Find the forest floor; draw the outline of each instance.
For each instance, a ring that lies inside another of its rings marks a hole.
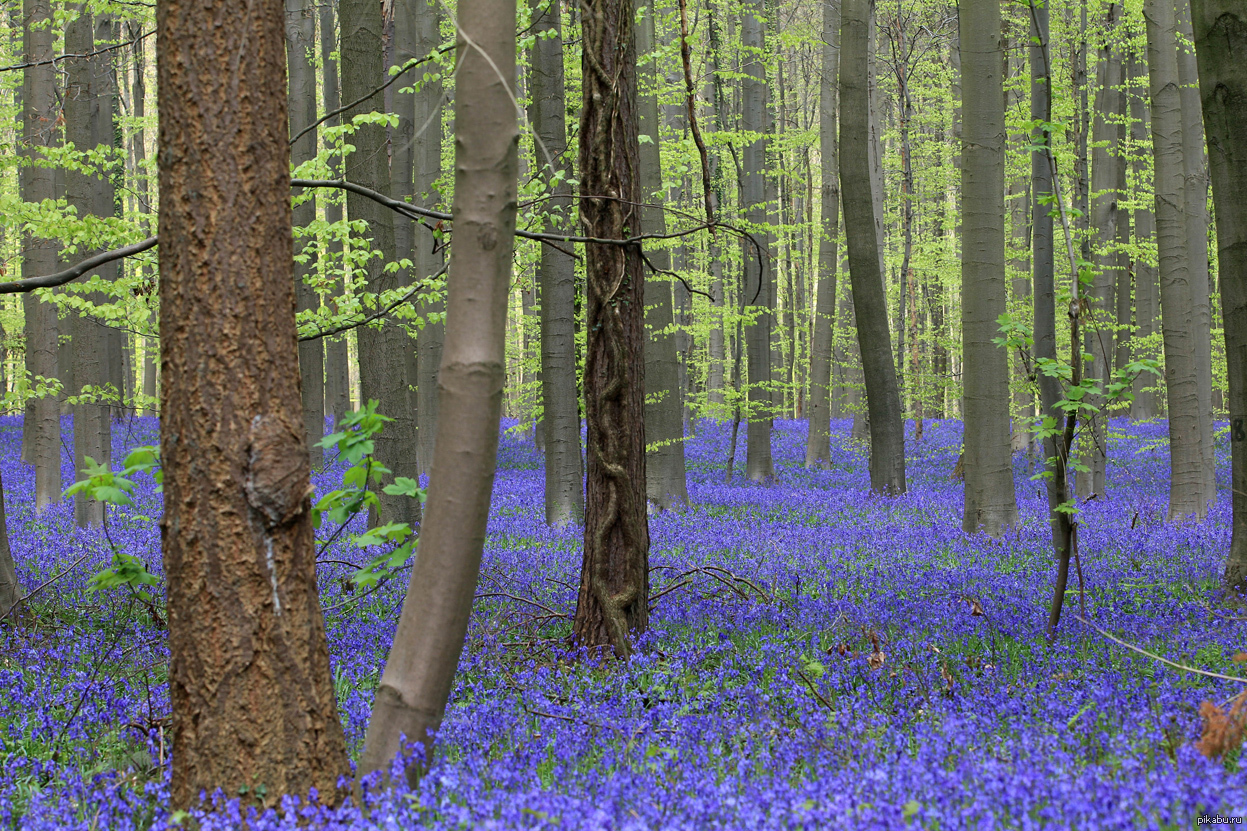
[[[543,525],[541,455],[521,436],[504,436],[478,599],[434,766],[415,791],[390,790],[362,809],[295,809],[254,820],[250,828],[869,829],[1190,829],[1201,815],[1247,815],[1247,759],[1208,760],[1198,752],[1201,701],[1224,702],[1242,687],[1176,670],[1113,643],[1079,623],[1080,591],[1074,582],[1056,641],[1043,636],[1054,571],[1042,489],[1024,457],[1015,459],[1021,525],[998,541],[961,533],[961,484],[950,480],[961,438],[958,422],[928,422],[920,443],[908,429],[909,494],[890,500],[868,495],[865,447],[848,441],[848,422],[835,424],[831,471],[802,470],[805,424],[779,421],[774,436],[779,481],[770,487],[723,479],[729,427],[704,423],[688,446],[690,509],[651,517],[652,627],[628,665],[572,659],[565,647],[581,561],[581,531]],[[86,582],[111,556],[105,535],[75,531],[69,502],[36,519],[32,514],[33,472],[19,461],[20,421],[0,418],[0,454],[14,555],[27,590],[85,558],[35,599],[36,625],[0,631],[0,825],[34,829],[175,828],[168,807],[167,650],[149,611],[122,590],[91,594]],[[1234,656],[1247,647],[1247,620],[1227,616],[1213,601],[1229,538],[1228,460],[1224,437],[1217,448],[1221,499],[1205,524],[1165,524],[1168,460],[1163,424],[1129,425],[1114,423],[1108,493],[1084,505],[1080,531],[1086,614],[1114,636],[1183,664],[1230,675],[1247,675]],[[348,566],[325,564],[320,575],[340,711],[350,744],[358,750],[401,600],[402,578],[362,598],[345,585]],[[159,570],[159,495],[144,474],[132,509],[110,509],[110,541]],[[114,424],[115,459],[132,445],[156,443],[154,420]],[[236,812],[201,816],[203,829],[238,827]],[[363,561],[349,546],[333,546],[322,558]],[[340,467],[317,476],[321,489],[335,485]]]

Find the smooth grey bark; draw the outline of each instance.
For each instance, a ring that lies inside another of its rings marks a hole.
[[[772,424],[770,387],[772,379],[771,336],[773,325],[773,299],[774,269],[768,255],[767,209],[765,202],[766,130],[764,69],[761,58],[765,48],[763,0],[750,0],[741,13],[742,42],[748,51],[744,57],[744,77],[741,82],[741,128],[757,137],[743,148],[741,201],[749,227],[761,246],[762,255],[754,245],[746,245],[742,306],[752,309],[753,321],[744,327],[748,383],[748,420],[746,450],[746,476],[752,482],[769,482],[775,475],[770,442]]]
[[[818,272],[815,307],[812,325],[810,356],[809,424],[804,466],[827,468],[830,463],[830,438],[832,357],[835,333],[840,197],[839,188],[837,142],[838,79],[840,51],[840,0],[823,0],[819,117],[821,161],[820,218],[818,253]]]
[[[93,139],[96,146],[115,151],[120,137],[117,124],[119,88],[113,55],[92,60],[92,76],[93,96],[97,113],[94,117]],[[108,382],[116,392],[110,414],[113,419],[122,419],[129,413],[125,396],[132,383],[127,376],[124,346],[128,333],[119,328],[105,327],[101,339],[105,356]],[[118,202],[114,175],[105,174],[94,178],[93,199],[93,214],[102,217],[116,216]],[[95,30],[94,39],[97,44],[115,44],[119,38],[117,19],[109,14],[100,14],[95,17]],[[115,282],[120,276],[121,261],[114,261],[101,266],[96,273],[106,282]]]
[[[129,36],[133,41],[133,65],[131,95],[131,105],[136,124],[132,137],[132,155],[135,177],[136,202],[140,216],[139,225],[145,236],[151,236],[150,203],[150,184],[146,166],[146,141],[145,130],[142,125],[146,107],[146,67],[144,41],[138,37],[140,33],[137,24],[129,23]],[[157,389],[158,371],[158,337],[151,336],[143,338],[142,393],[152,402],[145,412],[150,416],[158,415]],[[140,266],[145,292],[155,292],[156,275],[147,266]]]
[[[662,511],[688,504],[683,438],[683,395],[679,383],[671,282],[667,273],[649,273],[644,292],[646,303],[645,391],[646,481],[647,497],[651,505]],[[640,176],[643,202],[661,206],[665,199],[660,161],[660,127],[657,94],[660,78],[656,68],[654,7],[653,0],[636,0],[636,42],[639,62],[637,107],[640,134],[648,137],[649,141],[640,143]],[[662,234],[666,232],[665,214],[661,207],[641,208],[641,232],[647,234]],[[654,247],[646,253],[648,258],[659,271],[671,271],[670,250],[664,247]]]
[[[998,318],[1006,312],[1005,251],[1005,126],[1003,73],[1004,63],[1000,8],[997,0],[961,0],[958,17],[963,76],[962,80],[964,131],[961,172],[962,209],[962,327],[964,411],[964,494],[963,530],[998,536],[1018,522],[1012,469],[1009,424],[1009,380],[1007,352],[992,341],[998,334]]]
[[[1159,332],[1160,310],[1160,294],[1158,270],[1155,264],[1142,258],[1133,261],[1135,313],[1135,331],[1133,355],[1138,359],[1158,359],[1160,354],[1149,341]],[[1130,78],[1143,81],[1141,91],[1132,94],[1130,102],[1131,140],[1134,156],[1131,166],[1136,188],[1150,187],[1150,181],[1145,182],[1150,167],[1143,155],[1150,147],[1150,107],[1145,77],[1146,69],[1136,56],[1132,55],[1128,67]],[[1143,373],[1135,380],[1130,413],[1131,420],[1140,421],[1157,418],[1163,411],[1163,382],[1151,373]],[[1154,239],[1156,231],[1155,216],[1151,206],[1145,202],[1133,212],[1134,237],[1138,241]]]
[[[1176,2],[1178,31],[1181,37],[1177,51],[1179,98],[1182,114],[1182,150],[1184,173],[1184,201],[1190,286],[1194,325],[1192,330],[1195,352],[1202,483],[1208,506],[1215,504],[1217,497],[1213,443],[1212,373],[1210,283],[1208,247],[1208,177],[1205,162],[1205,144],[1196,56],[1193,50],[1193,37],[1189,2]]]
[[[101,58],[75,58],[65,61],[66,83],[63,94],[63,112],[66,142],[80,153],[111,145],[113,137],[104,135],[104,115],[100,94],[107,92],[99,87],[104,75],[99,66]],[[73,387],[65,391],[72,395],[81,395],[85,387],[101,388],[109,382],[106,358],[105,328],[88,314],[71,313],[67,318],[72,333]],[[73,405],[73,452],[75,472],[81,474],[89,457],[101,465],[109,465],[111,453],[110,406],[105,402],[84,402]],[[97,201],[98,177],[76,169],[66,171],[66,201],[80,219],[93,215],[100,206]],[[87,55],[95,49],[95,22],[87,5],[82,4],[77,15],[65,26],[65,49],[68,54]],[[75,523],[80,528],[97,527],[104,522],[104,503],[80,493],[74,496]],[[95,303],[107,302],[103,293],[93,292],[85,299]]]
[[[708,255],[711,280],[711,297],[712,318],[707,344],[708,369],[706,385],[708,402],[716,419],[724,418],[726,405],[725,384],[725,364],[727,357],[724,316],[725,308],[725,290],[723,257],[719,235],[715,234],[708,241]],[[706,54],[706,75],[705,98],[713,104],[714,131],[720,132],[729,128],[728,108],[719,71],[719,34],[715,18],[711,14],[707,22],[709,33],[709,47]],[[720,153],[710,153],[709,161],[714,201],[716,211],[723,203],[724,179],[720,165]]]
[[[1119,216],[1117,187],[1119,166],[1124,163],[1120,150],[1118,125],[1122,116],[1121,93],[1121,57],[1118,49],[1106,43],[1100,49],[1097,63],[1094,119],[1092,130],[1090,197],[1091,202],[1090,231],[1094,274],[1087,298],[1090,302],[1084,319],[1089,323],[1084,331],[1083,351],[1091,356],[1085,368],[1085,377],[1098,383],[1101,390],[1106,389],[1111,377],[1114,357],[1116,308],[1114,301],[1117,255],[1113,248],[1117,240]],[[1079,500],[1105,494],[1107,459],[1107,423],[1106,396],[1088,395],[1087,403],[1100,409],[1083,433],[1082,468],[1075,475],[1075,491]],[[1118,22],[1119,8],[1114,2],[1105,10],[1104,31],[1112,31]]]
[[[1207,132],[1210,174],[1216,217],[1219,285],[1228,365],[1232,496],[1232,536],[1224,576],[1227,598],[1240,604],[1247,600],[1247,59],[1247,12],[1238,0],[1192,0],[1193,36],[1197,51],[1203,119]]]
[[[871,443],[870,466],[871,490],[892,496],[906,491],[903,417],[889,333],[882,256],[882,226],[875,204],[882,197],[872,170],[870,100],[870,31],[873,26],[873,3],[868,0],[845,0],[842,7],[839,162],[850,276],[867,401]]]
[[[347,336],[343,334],[324,339],[325,399],[325,415],[332,417],[335,424],[340,423],[343,417],[351,408],[349,363],[350,359]],[[324,110],[331,113],[340,107],[338,61],[333,56],[338,44],[336,21],[337,0],[323,0],[319,7],[319,32]],[[326,201],[324,208],[326,222],[333,224],[343,219],[343,204],[335,197]],[[330,240],[327,252],[333,262],[340,262],[342,247],[341,242]],[[328,117],[325,123],[327,128],[341,125],[341,115]],[[338,163],[339,159],[331,159],[331,164]]]
[[[495,471],[505,372],[505,338],[516,210],[519,133],[515,110],[516,42],[514,0],[460,0],[455,109],[456,136],[454,205],[456,236],[451,255],[446,340],[440,374],[442,415],[430,477],[427,516],[421,530],[420,546],[397,629],[376,696],[360,764],[361,774],[385,769],[403,749],[399,736],[424,744],[426,760],[431,759],[430,733],[438,728],[451,691],[473,603],[486,530]],[[408,766],[408,779],[414,781],[427,767],[427,763]]]
[[[53,51],[52,12],[49,0],[23,0],[24,47],[23,63],[36,65],[23,69],[22,154],[25,161],[19,172],[20,195],[24,202],[40,203],[56,197],[55,177],[52,168],[36,166],[35,161],[43,156],[42,149],[58,146],[55,70],[51,62]],[[35,468],[35,509],[38,514],[60,500],[61,486],[59,402],[54,394],[34,399],[26,408],[26,418],[30,423],[28,446],[23,455]],[[23,295],[26,350],[26,369],[34,375],[49,379],[57,378],[58,322],[55,306],[27,293]],[[27,232],[23,237],[22,278],[48,275],[57,271],[59,244],[53,240],[39,238]]]
[[[402,357],[411,346],[405,330],[392,319],[381,328],[363,327],[356,330],[358,349],[361,404],[377,399],[378,411],[395,420],[376,439],[376,458],[398,476],[417,478],[418,470],[415,449],[415,424],[408,397],[409,376],[407,363]],[[384,81],[381,6],[373,0],[340,0],[342,96],[348,102],[364,99],[363,103],[343,114],[347,121],[357,114],[383,110],[382,94],[376,92]],[[400,275],[384,271],[384,265],[392,261],[395,250],[392,212],[369,199],[348,192],[346,209],[351,220],[365,220],[371,235],[373,250],[382,256],[372,256],[365,265],[368,291],[379,293],[400,287]],[[390,189],[385,129],[377,124],[358,126],[351,142],[357,149],[345,160],[346,179],[387,195]],[[419,522],[419,503],[407,497],[382,494],[381,499],[381,522]]]
[[[285,32],[286,40],[290,134],[294,136],[316,120],[318,103],[313,58],[317,46],[313,0],[285,0]],[[303,427],[312,470],[321,470],[324,462],[324,449],[318,445],[324,434],[324,360],[322,338],[298,343]],[[319,298],[315,289],[308,281],[315,271],[315,262],[309,249],[306,262],[295,262],[295,282],[297,310],[301,312],[319,308]],[[317,131],[312,129],[291,146],[291,163],[296,166],[315,157],[317,150]],[[308,227],[316,218],[316,198],[307,192],[305,201],[293,208],[293,228]],[[295,238],[295,254],[303,250],[305,241]]]
[[[1185,209],[1185,176],[1174,6],[1171,0],[1145,0],[1144,11],[1147,27],[1151,129],[1155,176],[1155,205],[1170,445],[1170,479],[1169,520],[1206,516],[1210,495],[1206,492],[1201,441],[1198,363],[1193,330],[1196,324],[1190,276]]]
[[[575,263],[570,255],[552,246],[542,245],[538,270],[541,311],[541,384],[542,389],[545,475],[545,515],[547,524],[558,526],[583,522],[584,507],[583,460],[581,451],[575,332]],[[528,115],[537,143],[535,155],[539,173],[552,197],[541,207],[545,231],[572,233],[574,211],[568,179],[571,173],[567,155],[566,102],[560,0],[534,0],[532,15],[535,39],[531,50]]]

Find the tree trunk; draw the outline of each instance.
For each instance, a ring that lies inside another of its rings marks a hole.
[[[843,5],[840,84],[840,175],[843,188],[845,226],[858,341],[865,380],[871,444],[870,465],[871,490],[892,495],[906,491],[903,418],[889,334],[882,257],[882,229],[875,210],[877,184],[872,176],[869,143],[871,137],[869,55],[870,28],[873,24],[873,4],[867,0],[846,0]]]
[[[132,109],[136,124],[132,138],[132,154],[135,174],[138,209],[141,215],[139,224],[144,235],[151,234],[149,184],[149,174],[146,167],[146,135],[142,125],[145,114],[146,84],[146,67],[144,41],[138,38],[140,26],[129,23],[129,37],[134,40],[133,79],[131,95]],[[158,416],[158,409],[154,401],[157,394],[158,337],[148,336],[143,339],[142,394],[151,402],[146,409],[146,415]],[[156,289],[157,277],[147,266],[140,266],[143,290],[148,298]]]
[[[824,0],[819,109],[820,122],[821,188],[821,225],[819,231],[818,276],[810,358],[809,425],[804,466],[827,468],[830,463],[830,438],[832,357],[835,333],[840,196],[839,191],[837,145],[837,99],[840,43],[840,0]]]
[[[545,514],[547,523],[556,526],[583,522],[583,461],[580,442],[580,424],[575,343],[576,309],[575,263],[571,255],[552,246],[542,245],[538,273],[541,301],[541,363],[545,472]],[[543,212],[545,231],[571,233],[573,210],[567,155],[566,110],[560,0],[534,0],[533,7],[534,34],[529,81],[529,118],[538,142],[535,155],[538,169],[552,198]]]
[[[325,415],[332,417],[335,424],[339,424],[346,413],[351,410],[350,390],[349,349],[347,336],[344,334],[324,339],[325,391]],[[320,4],[319,36],[325,113],[335,111],[340,105],[338,63],[333,57],[339,41],[336,29],[336,16],[337,0],[325,0]],[[339,223],[343,217],[342,203],[336,198],[325,200],[324,211],[326,223]],[[337,240],[330,240],[326,248],[331,262],[340,263],[342,246]],[[335,115],[326,119],[326,127],[340,126],[341,116]],[[337,167],[341,160],[331,158],[331,165]]]
[[[93,141],[95,146],[114,153],[118,148],[119,135],[117,121],[119,88],[113,55],[108,55],[92,60],[92,82],[96,113],[94,117]],[[101,341],[106,360],[107,382],[112,388],[111,418],[122,419],[129,413],[125,396],[131,384],[126,372],[125,343],[128,334],[122,329],[109,326],[103,329]],[[93,213],[100,217],[112,217],[116,215],[117,198],[115,176],[107,174],[93,178]],[[96,43],[115,43],[120,39],[116,18],[108,14],[99,14],[95,19],[95,32],[94,39]],[[121,274],[121,261],[115,261],[101,266],[96,272],[106,283],[116,282]]]
[[[57,98],[53,58],[52,12],[49,0],[23,0],[24,64],[38,64],[23,69],[22,157],[26,160],[18,174],[22,201],[36,204],[56,198],[54,169],[35,165],[35,161],[45,156],[43,150],[59,145]],[[35,509],[38,514],[61,499],[61,446],[59,404],[55,395],[46,395],[32,400],[27,406],[25,416],[31,427],[23,455],[35,468]],[[23,296],[27,369],[32,375],[48,379],[57,378],[58,320],[55,306],[26,292]],[[59,245],[55,240],[38,238],[27,232],[23,237],[22,278],[51,275],[57,270]]]
[[[1160,292],[1157,266],[1136,256],[1134,263],[1136,342],[1134,353],[1135,358],[1159,358],[1159,354],[1149,341],[1157,334],[1160,317]],[[1146,90],[1139,94],[1132,95],[1130,106],[1134,177],[1136,182],[1142,180],[1148,167],[1147,161],[1143,156],[1150,147],[1150,104]],[[1132,420],[1141,421],[1158,417],[1162,410],[1161,382],[1153,375],[1144,372],[1135,381],[1130,416]],[[1154,240],[1156,235],[1155,216],[1146,199],[1134,212],[1133,221],[1136,241]],[[1129,67],[1130,78],[1140,79],[1146,70],[1133,55]]]
[[[345,739],[337,715],[323,617],[317,593],[307,467],[298,379],[282,8],[274,3],[244,7],[170,0],[159,4],[157,22],[160,159],[161,314],[163,385],[161,438],[165,494],[162,540],[168,595],[173,756],[172,803],[183,809],[217,788],[270,806],[286,794],[305,795],[315,787],[323,801],[334,801],[338,778],[348,772]]]
[[[411,345],[406,330],[391,319],[382,328],[362,327],[356,330],[358,350],[361,404],[377,399],[378,411],[396,420],[376,439],[376,458],[392,470],[394,475],[416,478],[415,423],[408,399],[408,363],[404,358]],[[354,115],[383,110],[382,95],[376,91],[384,81],[381,5],[373,0],[340,0],[342,78],[342,97],[349,102],[366,99],[343,115],[348,122]],[[368,259],[366,266],[368,291],[378,293],[399,287],[401,276],[384,271],[384,265],[392,260],[395,252],[393,218],[389,210],[365,197],[347,194],[347,211],[350,219],[367,221],[373,248],[382,255]],[[346,160],[346,179],[387,195],[390,188],[385,128],[375,124],[359,126],[350,142],[356,149]],[[419,503],[405,496],[382,495],[381,500],[381,522],[419,522]]]
[[[439,727],[451,690],[471,611],[485,537],[495,473],[503,390],[506,376],[504,351],[516,211],[519,134],[514,103],[516,68],[515,4],[509,0],[461,0],[456,64],[458,68],[454,110],[456,141],[454,200],[455,234],[450,263],[447,333],[440,374],[443,413],[429,482],[427,516],[421,529],[420,546],[397,629],[374,704],[360,765],[361,773],[384,770],[401,750],[400,737],[424,744],[426,765],[431,755],[430,733]],[[415,763],[406,769],[413,782],[427,766]]]
[[[1094,123],[1092,129],[1091,207],[1090,228],[1094,275],[1090,289],[1083,348],[1091,357],[1086,367],[1086,377],[1097,382],[1104,391],[1112,377],[1116,312],[1114,300],[1116,253],[1112,249],[1116,242],[1119,217],[1117,188],[1118,166],[1124,162],[1117,146],[1121,114],[1121,61],[1118,49],[1106,43],[1101,47],[1097,68]],[[1086,403],[1099,409],[1084,429],[1082,468],[1074,477],[1079,500],[1105,494],[1107,459],[1107,420],[1106,397],[1102,395],[1087,395]],[[1104,23],[1105,32],[1112,31],[1118,22],[1119,7],[1115,3],[1108,6]]]
[[[1155,168],[1155,202],[1170,443],[1170,487],[1169,520],[1192,516],[1201,520],[1206,514],[1209,498],[1205,488],[1200,423],[1198,369],[1194,332],[1195,321],[1190,276],[1184,206],[1184,169],[1182,149],[1182,119],[1177,64],[1176,25],[1172,0],[1145,0],[1144,10],[1147,28],[1152,143]]]
[[[963,528],[968,533],[982,530],[994,538],[1018,522],[1010,448],[1008,354],[992,340],[997,337],[1000,316],[1006,312],[1004,182],[1005,163],[1004,62],[1000,8],[997,0],[962,0],[959,9],[959,43],[962,50],[964,139],[961,172],[963,230],[962,237],[962,324],[964,411],[964,501]]]
[[[647,498],[659,510],[668,510],[688,503],[683,438],[683,395],[678,383],[678,358],[674,333],[672,291],[669,273],[647,275],[645,291],[646,304],[645,315],[646,341],[644,374],[646,394],[645,412]],[[641,201],[659,205],[665,201],[660,163],[660,130],[657,94],[660,78],[656,70],[654,52],[656,46],[653,0],[636,0],[637,11],[636,38],[638,56],[643,63],[638,75],[644,74],[646,92],[638,94],[639,131],[650,139],[640,146]],[[663,234],[667,231],[662,207],[641,208],[641,232],[647,234]],[[648,258],[661,273],[671,271],[670,251],[664,247],[656,247],[647,252]]]
[[[14,560],[12,555],[7,527],[7,515],[4,502],[2,481],[0,483],[0,617],[6,617],[14,605],[18,603],[23,597],[22,587],[17,577]]]
[[[1204,123],[1207,130],[1210,169],[1217,226],[1218,262],[1222,311],[1228,363],[1232,502],[1233,508],[1232,537],[1224,578],[1228,598],[1247,602],[1247,61],[1247,13],[1236,0],[1191,0]]]
[[[316,49],[315,20],[312,0],[285,0],[285,27],[288,70],[290,135],[300,132],[317,118],[316,76],[312,61]],[[320,470],[324,462],[324,449],[318,445],[324,434],[324,364],[322,339],[314,339],[298,344],[303,424],[312,470]],[[296,303],[299,311],[319,309],[319,296],[309,281],[316,270],[313,255],[309,249],[306,262],[295,264]],[[317,150],[317,132],[314,128],[291,146],[292,164],[296,166],[315,157]],[[313,193],[305,193],[306,200],[293,209],[293,223],[296,228],[307,228],[316,218],[316,201]],[[299,239],[294,242],[296,254],[304,248],[305,239]]]
[[[612,647],[616,655],[626,659],[632,652],[630,632],[643,633],[648,625],[648,532],[645,490],[643,268],[640,252],[635,246],[586,244],[587,351],[584,376],[588,446],[585,542],[573,637],[585,648]],[[640,227],[639,154],[633,13],[632,0],[587,0],[582,6],[582,57],[583,87],[579,163],[582,198],[580,212],[586,235],[606,239],[624,239]]]
[[[104,74],[98,64],[104,62],[99,58],[76,58],[65,61],[66,83],[63,97],[66,141],[80,153],[105,148],[112,144],[111,135],[106,136],[100,84]],[[75,388],[65,390],[69,395],[81,395],[84,387],[103,388],[109,381],[105,359],[105,328],[89,314],[71,313],[68,317],[73,339],[73,373]],[[104,465],[109,465],[111,453],[110,408],[106,402],[86,402],[73,405],[73,452],[75,473],[84,471],[87,456]],[[80,170],[71,169],[66,172],[66,201],[80,219],[95,213],[100,185],[96,177]],[[84,3],[77,16],[68,23],[65,33],[65,49],[68,54],[87,55],[94,51],[94,19]],[[74,496],[75,524],[82,528],[101,526],[104,520],[104,503],[80,493]],[[85,299],[97,304],[107,302],[106,295],[93,291]],[[113,126],[109,117],[107,127]]]
[[[770,385],[772,380],[771,337],[773,325],[773,308],[774,262],[769,253],[764,172],[766,163],[764,71],[761,54],[765,47],[762,0],[751,0],[742,10],[742,38],[746,50],[742,94],[741,129],[758,137],[744,147],[741,201],[748,225],[761,250],[753,245],[746,245],[743,288],[743,305],[754,309],[754,319],[744,327],[748,383],[748,420],[746,454],[746,475],[750,481],[765,482],[774,478],[770,439],[772,426]]]

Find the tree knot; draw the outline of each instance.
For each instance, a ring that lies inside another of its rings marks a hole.
[[[299,430],[279,416],[261,414],[254,417],[250,427],[247,468],[244,483],[248,503],[261,518],[267,530],[290,523],[303,511],[305,502],[311,492],[309,481],[310,462]]]

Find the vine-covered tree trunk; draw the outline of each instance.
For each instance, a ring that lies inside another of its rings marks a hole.
[[[572,255],[553,246],[542,245],[538,273],[541,301],[541,371],[545,472],[545,516],[548,524],[559,526],[583,521],[583,461],[580,443],[580,424],[575,335],[575,264]],[[529,118],[538,142],[535,155],[539,172],[553,198],[546,202],[543,216],[546,232],[571,233],[573,213],[567,148],[563,48],[559,0],[533,0],[534,35],[529,80]]]
[[[406,355],[412,344],[405,330],[390,319],[383,328],[363,327],[356,330],[358,350],[361,404],[377,399],[378,411],[395,420],[376,439],[376,457],[397,475],[416,479],[417,465],[414,417],[409,404],[408,389],[410,380]],[[340,0],[342,78],[341,93],[346,102],[365,101],[343,114],[346,121],[358,114],[384,110],[383,96],[377,91],[384,81],[381,5],[373,0]],[[360,195],[347,193],[347,213],[352,220],[365,220],[372,237],[372,248],[381,254],[366,261],[367,290],[378,293],[399,287],[401,276],[384,270],[384,265],[392,260],[395,252],[393,218],[390,210]],[[359,125],[350,141],[356,149],[346,160],[346,179],[387,195],[390,187],[385,127],[377,124]],[[381,495],[381,522],[419,522],[419,503],[404,496]]]
[[[587,349],[584,376],[588,448],[585,541],[573,637],[585,647],[612,647],[617,657],[626,658],[632,653],[630,632],[642,633],[648,626],[648,563],[649,535],[646,512],[644,435],[644,270],[638,247],[589,243],[585,247]],[[633,5],[631,0],[587,0],[582,6],[582,61],[583,83],[580,140],[581,221],[586,235],[606,239],[625,239],[640,228],[639,154]]]
[[[442,415],[429,482],[427,510],[421,530],[420,545],[398,626],[376,696],[360,765],[361,773],[384,770],[401,750],[400,737],[423,743],[427,759],[431,757],[430,735],[441,723],[461,654],[476,587],[493,487],[506,368],[504,355],[516,212],[519,133],[515,110],[516,45],[514,0],[460,0],[455,105],[456,144],[453,208],[455,236],[451,252],[446,338],[440,374]],[[414,781],[426,767],[418,763],[408,767],[408,779]]]
[[[1147,23],[1151,132],[1155,171],[1155,205],[1170,444],[1170,519],[1204,518],[1210,496],[1206,493],[1201,440],[1198,363],[1194,338],[1195,314],[1191,287],[1185,216],[1185,172],[1182,149],[1182,118],[1177,64],[1176,23],[1171,0],[1145,0],[1144,12]]]
[[[669,273],[647,275],[645,293],[646,303],[645,316],[646,338],[644,378],[646,391],[645,414],[647,498],[659,509],[666,510],[688,503],[683,438],[683,392],[678,382],[679,368],[675,337],[672,292]],[[660,156],[660,129],[657,90],[660,79],[656,70],[654,0],[636,0],[637,9],[636,40],[638,54],[644,62],[640,71],[649,79],[643,84],[648,91],[638,95],[639,131],[650,140],[640,146],[641,202],[660,205],[665,201]],[[641,231],[646,234],[664,234],[667,228],[662,207],[641,208]],[[647,252],[647,257],[659,271],[671,271],[670,251],[666,247],[656,247]]]
[[[299,132],[317,119],[316,76],[313,61],[316,45],[314,8],[311,0],[285,0],[290,122],[291,136]],[[322,339],[315,339],[299,343],[299,360],[303,421],[312,470],[320,470],[324,461],[324,449],[317,445],[324,435],[324,365]],[[308,261],[295,264],[296,301],[299,312],[319,308],[319,296],[308,280],[315,271],[315,262],[309,252]],[[292,164],[297,165],[316,157],[317,133],[313,128],[291,147]],[[308,227],[316,218],[316,199],[308,192],[305,201],[293,208],[294,227]],[[303,249],[306,239],[295,240],[295,253]]]
[[[1237,0],[1191,0],[1204,124],[1206,128],[1217,232],[1219,284],[1228,363],[1232,502],[1233,507],[1232,538],[1224,575],[1227,597],[1241,603],[1247,600],[1247,60],[1247,12]]]
[[[338,777],[348,772],[345,739],[337,715],[323,616],[317,594],[307,455],[303,438],[296,341],[283,13],[278,3],[240,6],[168,0],[157,8],[161,260],[160,319],[163,376],[161,441],[165,504],[162,539],[168,594],[173,757],[172,804],[184,809],[215,788],[273,805],[283,794],[305,795],[314,787],[325,802],[335,800]]]
[[[325,339],[324,350],[325,380],[325,415],[332,417],[335,424],[339,424],[344,416],[351,408],[351,399],[349,377],[349,348],[346,334]],[[337,51],[338,38],[336,24],[337,0],[323,0],[319,7],[319,32],[324,108],[326,113],[336,111],[340,105],[338,62],[333,56]],[[339,222],[343,219],[342,203],[335,197],[325,200],[324,207],[325,221],[331,224]],[[342,243],[331,239],[327,251],[333,263],[340,263]],[[326,119],[326,127],[340,126],[341,116],[335,115]],[[340,167],[340,159],[330,158],[331,166]]]
[[[963,531],[982,531],[997,537],[1017,522],[1009,430],[1009,380],[1007,352],[995,343],[1000,317],[1006,312],[1004,181],[1005,161],[1004,64],[1000,8],[997,0],[962,0],[958,17],[962,67],[964,135],[961,172],[963,232],[962,237],[962,324],[964,411],[964,500]]]
[[[831,381],[836,309],[840,197],[839,190],[837,144],[837,124],[840,18],[840,0],[824,0],[819,108],[820,152],[822,163],[821,206],[821,222],[818,232],[818,275],[810,354],[809,425],[805,459],[805,467],[827,467],[830,463]]]
[[[870,142],[870,29],[874,22],[869,0],[844,0],[842,11],[839,168],[843,192],[845,225],[857,334],[865,382],[871,446],[870,463],[871,490],[884,494],[900,494],[906,490],[903,417],[889,333],[882,258],[881,224],[876,219],[875,201],[877,184],[872,176]]]
[[[765,81],[762,55],[765,48],[763,0],[751,0],[741,11],[741,34],[746,51],[741,93],[741,128],[757,137],[743,148],[741,202],[749,227],[759,246],[745,245],[743,305],[752,309],[752,321],[744,326],[748,387],[748,419],[746,453],[746,471],[749,481],[764,482],[774,478],[774,469],[771,449],[772,371],[771,342],[773,319],[774,260],[770,255],[765,186],[766,142],[764,135],[766,128]]]
[[[37,204],[56,197],[54,170],[36,164],[46,150],[59,145],[57,98],[53,57],[52,9],[49,0],[23,0],[24,50],[22,131],[21,151],[25,162],[19,170],[20,195],[24,202]],[[61,458],[59,406],[56,396],[48,394],[35,399],[27,405],[25,416],[31,428],[24,435],[23,458],[35,467],[35,511],[40,514],[50,505],[59,501],[61,490]],[[57,379],[58,320],[55,306],[26,292],[23,300],[27,371],[46,379]],[[56,241],[37,237],[29,232],[23,235],[22,277],[27,278],[48,275],[57,271],[59,245]]]

